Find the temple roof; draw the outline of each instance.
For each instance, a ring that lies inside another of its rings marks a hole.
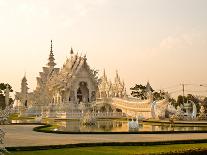
[[[68,87],[69,84],[70,86],[70,82],[75,78],[73,77],[77,76],[81,69],[84,68],[88,71],[89,76],[94,83],[96,84],[97,82],[95,79],[94,75],[92,71],[87,63],[87,60],[86,55],[82,56],[77,54],[73,54],[73,50],[71,49],[72,51],[70,57],[66,59],[66,61],[63,66],[59,71],[56,76],[55,76],[51,78],[49,83],[50,87]]]

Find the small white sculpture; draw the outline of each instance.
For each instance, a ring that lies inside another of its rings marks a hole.
[[[131,119],[128,123],[129,129],[130,130],[134,130],[139,128],[139,126],[138,117],[136,118]]]
[[[192,115],[192,119],[195,119],[197,115],[197,108],[194,102],[192,103],[193,105],[193,110]]]
[[[200,111],[199,117],[198,115],[199,120],[206,120],[206,115],[204,106],[201,106]]]

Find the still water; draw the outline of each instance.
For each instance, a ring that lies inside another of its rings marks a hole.
[[[207,126],[189,125],[175,125],[175,127],[172,127],[168,124],[153,124],[149,123],[139,122],[139,126],[137,129],[133,129],[129,128],[129,122],[130,121],[126,120],[104,119],[102,120],[97,120],[95,124],[96,125],[84,125],[80,122],[82,121],[74,120],[57,120],[50,122],[41,121],[43,122],[41,123],[47,123],[52,124],[56,126],[56,130],[62,131],[77,132],[124,132],[143,131],[190,131],[200,131],[204,130],[207,131]],[[10,122],[15,123],[39,123],[41,122],[37,122],[33,119],[28,119],[30,120],[13,120]]]
[[[139,126],[137,129],[133,129],[129,128],[129,121],[125,120],[117,120],[109,119],[105,120],[98,120],[95,125],[81,125],[83,124],[79,121],[69,120],[71,121],[58,121],[54,123],[58,126],[57,129],[61,131],[80,132],[124,132],[143,131],[187,131],[196,131],[207,130],[207,126],[178,126],[172,127],[168,124],[161,124],[163,125],[158,124],[140,123],[139,122]]]

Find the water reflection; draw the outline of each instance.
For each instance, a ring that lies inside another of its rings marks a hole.
[[[112,120],[106,119],[108,120],[98,120],[96,124],[91,126],[86,126],[81,124],[81,122],[77,120],[58,121],[54,124],[59,125],[58,130],[62,131],[79,132],[125,132],[144,131],[196,131],[207,130],[207,126],[176,126],[172,127],[168,124],[163,124],[159,125],[155,124],[139,123],[139,128],[137,129],[131,129],[129,128],[129,124],[127,120]]]
[[[102,119],[104,120],[97,120],[96,124],[90,126],[82,125],[81,121],[77,120],[55,120],[57,121],[51,120],[43,120],[42,123],[57,125],[58,127],[57,129],[61,131],[78,132],[123,132],[152,131],[198,131],[207,130],[207,126],[181,126],[175,125],[177,126],[172,126],[168,124],[155,124],[143,123],[139,123],[139,128],[137,129],[133,129],[129,128],[129,122],[126,120]],[[41,122],[36,122],[35,119],[25,119],[23,120],[11,120],[11,123],[39,123]]]
[[[20,124],[23,123],[38,123],[33,119],[23,119],[21,120],[11,120],[10,123]]]

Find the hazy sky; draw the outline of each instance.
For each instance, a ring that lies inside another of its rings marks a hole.
[[[0,82],[7,82],[11,84],[16,92],[20,90],[20,83],[25,71],[27,76],[29,86],[32,91],[36,85],[36,77],[45,65],[49,56],[50,40],[52,39],[54,43],[54,50],[57,66],[61,67],[69,54],[70,46],[80,53],[87,53],[88,62],[91,67],[100,70],[101,75],[104,67],[113,81],[115,74],[115,70],[118,69],[121,77],[125,80],[128,88],[132,86],[136,83],[146,83],[148,79],[152,86],[156,89],[164,88],[173,85],[178,85],[183,82],[193,84],[207,83],[207,0],[0,0]],[[204,92],[207,88],[202,88]],[[207,91],[203,94],[207,95]]]

